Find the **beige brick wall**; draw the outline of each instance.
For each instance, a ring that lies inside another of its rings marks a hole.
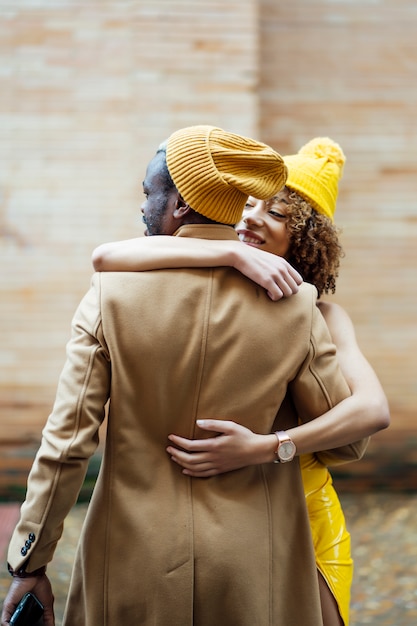
[[[328,135],[340,143],[348,156],[341,185],[336,221],[343,230],[342,239],[346,254],[342,267],[335,298],[348,310],[354,320],[360,345],[374,366],[388,395],[393,417],[393,428],[415,428],[414,422],[417,391],[417,144],[416,117],[417,95],[417,15],[415,2],[390,0],[363,1],[261,0],[260,39],[260,131],[263,139],[284,152],[296,152],[301,145],[314,136]]]
[[[416,80],[415,8],[412,1],[351,2],[251,0],[118,1],[70,0],[0,0],[0,302],[0,420],[2,436],[34,431],[35,438],[52,402],[74,309],[89,283],[91,251],[99,242],[141,234],[139,211],[143,170],[159,142],[178,127],[196,123],[212,123],[247,135],[260,136],[283,152],[294,151],[311,136],[327,133],[342,144],[348,157],[337,216],[346,252],[337,298],[352,314],[362,347],[378,371],[395,414],[413,416],[416,397],[416,259],[415,242],[417,225],[415,194],[417,137],[415,132]]]
[[[198,123],[209,123],[257,136],[257,3],[253,0],[185,1],[155,0],[145,2],[74,0],[40,1],[0,0],[0,253],[1,257],[0,386],[0,417],[3,437],[12,437],[31,424],[36,435],[53,399],[57,378],[62,365],[71,317],[80,297],[87,290],[92,269],[90,263],[91,250],[100,242],[142,234],[139,210],[142,201],[141,184],[145,168],[159,143],[177,128]]]

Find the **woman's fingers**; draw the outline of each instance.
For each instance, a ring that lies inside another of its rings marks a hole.
[[[211,460],[206,461],[203,455],[188,453],[169,446],[167,449],[168,454],[170,454],[171,460],[183,468],[183,473],[186,475],[196,477],[207,477],[219,474],[222,470],[217,467]]]
[[[187,452],[171,446],[168,446],[166,450],[173,460],[185,468],[190,469],[197,465],[205,464],[206,465],[212,461],[207,459],[205,453],[195,453]]]
[[[207,450],[211,450],[217,447],[219,443],[217,440],[217,435],[228,435],[245,428],[229,420],[200,419],[195,421],[200,429],[215,433],[215,436],[204,439],[190,439],[173,434],[169,434],[168,438],[171,442],[189,452],[201,452]]]
[[[268,295],[271,299],[276,300],[280,299],[282,297],[289,297],[298,292],[299,286],[302,282],[302,279],[299,273],[283,259],[277,256],[279,266],[273,270],[269,276],[268,273],[264,274],[266,283],[266,287]]]

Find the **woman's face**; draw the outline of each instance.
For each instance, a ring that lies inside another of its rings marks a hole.
[[[264,201],[249,197],[243,213],[242,219],[236,226],[236,230],[239,236],[240,240],[246,244],[283,257],[287,255],[289,248],[289,238],[286,226],[288,205],[290,204],[289,197],[290,191],[284,187],[272,200]]]

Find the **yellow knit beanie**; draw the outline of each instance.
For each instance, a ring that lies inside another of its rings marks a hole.
[[[326,137],[318,137],[304,145],[297,154],[283,157],[288,170],[286,185],[289,189],[295,191],[313,206],[317,211],[333,220],[338,192],[338,182],[342,175],[345,158],[342,148],[334,141]]]
[[[270,147],[262,143],[212,126],[201,125],[185,128],[174,132],[167,141],[166,156],[168,169],[173,181],[184,200],[197,212],[217,222],[232,225],[239,221],[249,195],[262,199],[267,199],[274,195],[284,186],[286,179],[286,169],[282,157]]]

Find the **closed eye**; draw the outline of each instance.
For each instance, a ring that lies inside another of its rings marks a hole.
[[[278,218],[279,219],[285,219],[286,217],[287,216],[283,214],[278,212],[278,211],[271,209],[267,212],[274,217]]]

